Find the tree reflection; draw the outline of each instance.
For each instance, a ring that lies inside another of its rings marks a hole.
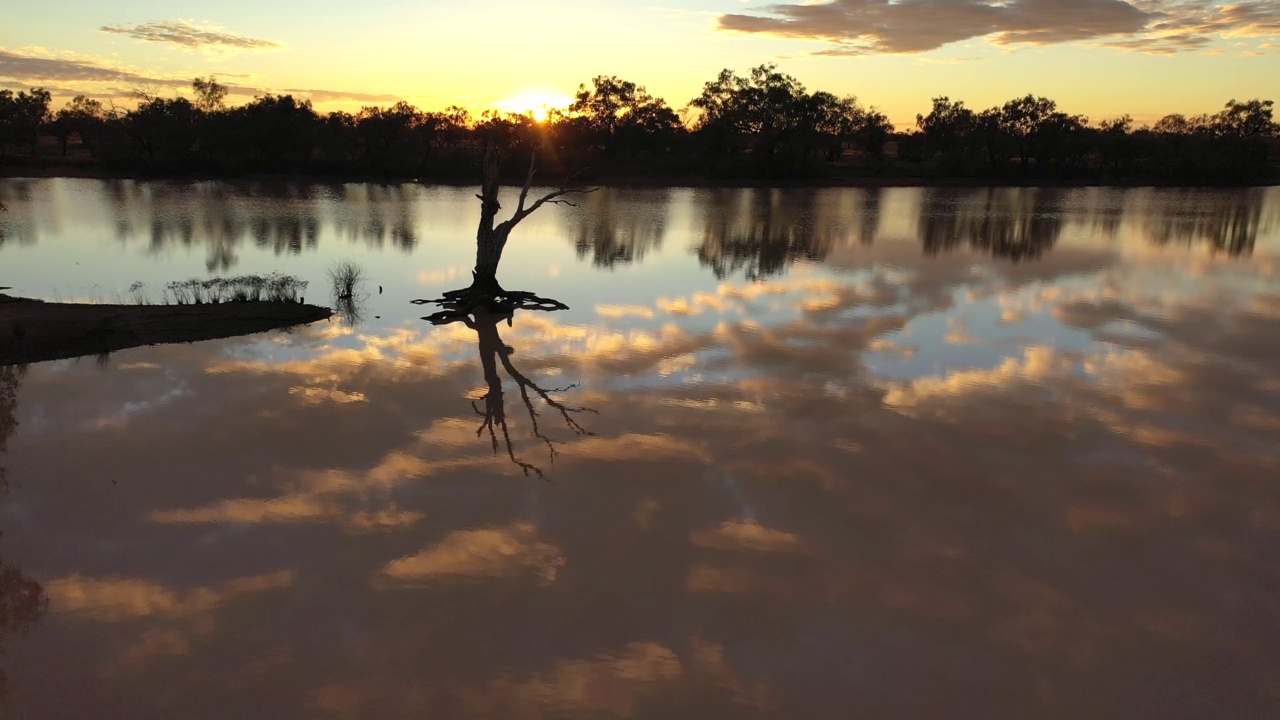
[[[870,188],[865,191],[863,197],[863,203],[860,214],[860,219],[857,225],[857,234],[858,242],[863,245],[870,245],[874,240],[879,229],[881,216],[883,190],[879,188]]]
[[[31,190],[29,181],[5,179],[0,190],[9,189],[9,193],[0,192],[0,249],[9,241],[13,240],[20,244],[30,244],[35,242],[37,238],[36,228],[30,205]],[[16,199],[12,208],[5,204],[6,193]]]
[[[1037,258],[1056,243],[1063,227],[1059,193],[1053,190],[1004,188],[959,194],[943,190],[931,191],[921,206],[920,233],[926,255],[936,255],[963,246],[998,257],[1017,261]]]
[[[16,411],[18,390],[25,370],[25,366],[2,366],[0,370],[0,456],[7,452],[7,441],[17,428]],[[0,464],[0,491],[7,487],[7,473],[4,466]]]
[[[578,259],[582,260],[590,256],[594,267],[612,268],[616,265],[641,261],[648,250],[660,247],[666,230],[666,197],[656,206],[662,210],[654,213],[650,202],[629,203],[621,200],[616,192],[608,190],[588,195],[583,204],[583,211],[579,214],[580,223],[576,231],[575,248]]]
[[[478,314],[463,322],[477,333],[480,358],[488,391],[479,400],[483,405],[483,411],[474,400],[471,407],[484,419],[477,431],[478,436],[487,431],[495,454],[500,451],[498,433],[502,435],[502,445],[511,461],[521,468],[525,475],[534,474],[545,479],[544,471],[533,464],[520,459],[514,451],[505,411],[503,381],[498,371],[499,364],[515,384],[530,421],[532,434],[546,445],[549,460],[553,465],[557,453],[556,442],[547,435],[539,424],[539,413],[534,404],[534,395],[546,406],[553,409],[572,433],[578,436],[593,435],[573,417],[578,413],[595,411],[587,408],[568,405],[552,396],[577,388],[577,383],[560,388],[545,389],[518,370],[510,359],[515,349],[502,341],[497,328],[500,321],[512,322],[512,315]]]
[[[48,598],[41,584],[25,577],[19,569],[9,565],[0,558],[0,653],[2,653],[4,639],[13,634],[25,631],[41,618],[48,606]],[[16,411],[18,390],[25,370],[23,366],[0,366],[0,456],[7,452],[7,441],[17,428]],[[0,669],[0,699],[7,695],[7,675]],[[0,464],[0,493],[7,489],[7,476],[4,466]]]
[[[711,268],[718,279],[742,272],[748,280],[758,280],[781,272],[798,259],[821,261],[827,256],[839,237],[840,228],[816,207],[817,193],[774,190],[721,191],[712,198],[701,243],[696,252],[701,263]]]
[[[412,186],[338,186],[304,183],[275,183],[259,184],[105,181],[104,186],[113,208],[116,237],[123,242],[144,237],[155,254],[175,247],[207,249],[206,268],[209,272],[226,272],[239,264],[238,249],[247,244],[277,255],[296,255],[317,250],[320,236],[327,227],[338,237],[379,249],[389,244],[408,253],[419,243],[415,199]]]
[[[1224,251],[1233,256],[1251,254],[1263,225],[1263,191],[1253,189],[1248,191],[1206,195],[1177,192],[1172,202],[1148,209],[1144,222],[1146,233],[1152,242],[1159,245],[1178,243],[1189,245],[1205,244],[1215,251]]]
[[[551,408],[574,436],[594,436],[575,417],[581,413],[597,413],[594,409],[571,405],[556,397],[577,387],[577,383],[558,388],[544,388],[518,369],[512,359],[515,350],[501,339],[498,327],[504,321],[511,327],[516,307],[505,311],[493,312],[481,310],[465,315],[443,312],[424,318],[438,325],[459,322],[477,333],[479,356],[487,391],[482,396],[472,401],[472,409],[483,419],[476,431],[478,437],[488,434],[494,453],[505,452],[508,457],[526,476],[533,475],[546,479],[545,471],[536,464],[524,460],[515,450],[505,410],[504,381],[499,371],[500,367],[516,388],[529,419],[532,435],[546,445],[549,462],[554,464],[558,442],[546,433],[545,425],[540,422],[539,405]],[[563,309],[561,303],[559,308],[528,306],[523,309],[546,310]]]

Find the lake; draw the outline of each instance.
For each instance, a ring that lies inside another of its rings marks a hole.
[[[0,626],[5,714],[36,718],[402,718],[1267,717],[1280,706],[1280,189],[600,189],[572,207],[545,207],[516,229],[501,265],[503,285],[559,299],[571,309],[434,327],[414,301],[468,284],[479,208],[474,188],[375,185],[0,179],[0,285],[23,297],[104,302],[161,301],[170,280],[279,271],[309,280],[306,301],[330,304],[326,270],[351,260],[368,274],[356,313],[284,332],[0,369],[0,459],[8,484],[0,503]]]

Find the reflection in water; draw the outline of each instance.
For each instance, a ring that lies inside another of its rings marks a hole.
[[[831,222],[831,216],[818,212],[815,193],[777,190],[724,190],[713,192],[706,216],[701,245],[697,249],[697,256],[702,264],[709,266],[719,279],[741,271],[751,281],[780,273],[791,263],[799,259],[821,261],[841,236],[841,229]]]
[[[575,210],[530,220],[544,233],[569,238],[576,258],[604,268],[639,264],[670,246],[690,247],[718,279],[740,274],[754,280],[781,274],[796,260],[822,261],[835,247],[872,242],[887,235],[913,234],[930,256],[962,246],[1016,260],[1040,257],[1066,233],[1144,237],[1155,243],[1203,244],[1234,254],[1250,252],[1260,236],[1276,232],[1280,205],[1276,193],[1263,188],[1226,190],[1081,188],[703,189],[626,190],[612,188],[590,195]],[[414,255],[424,245],[437,258],[442,245],[474,231],[474,189],[369,184],[166,182],[0,179],[0,192],[10,211],[0,215],[0,247],[32,244],[39,236],[93,241],[104,226],[113,227],[123,250],[140,238],[157,262],[168,262],[174,249],[204,250],[207,272],[226,272],[241,263],[245,248],[272,255],[274,262],[293,261],[303,253],[332,252],[356,243],[371,251],[393,248]],[[124,287],[137,278],[120,278]]]
[[[575,237],[575,250],[579,260],[590,256],[593,266],[612,269],[615,265],[642,261],[649,250],[660,247],[666,230],[667,219],[664,210],[669,201],[666,197],[653,198],[654,193],[643,193],[636,201],[628,201],[628,193],[609,188],[586,195],[582,202],[582,212],[578,213]]]
[[[142,183],[124,180],[105,180],[105,193],[112,206],[116,237],[124,243],[145,233],[154,254],[173,247],[205,247],[207,252],[206,267],[210,273],[227,271],[238,263],[237,248],[246,243],[279,256],[317,250],[320,234],[329,225],[337,237],[379,248],[388,243],[408,253],[418,244],[414,186],[330,186],[298,183],[260,184],[237,184],[217,182],[183,183]]]
[[[5,558],[45,585],[51,620],[9,650],[15,710],[54,717],[187,717],[214,706],[225,716],[418,718],[1269,717],[1276,706],[1280,659],[1276,550],[1280,545],[1280,374],[1280,245],[1274,232],[1277,191],[1265,191],[1252,254],[1231,259],[1208,239],[1153,244],[1143,220],[1174,209],[1178,195],[1156,190],[1047,193],[841,189],[796,193],[793,208],[724,210],[727,225],[752,217],[833,230],[823,263],[795,262],[776,276],[718,281],[695,258],[713,198],[770,197],[768,192],[671,190],[663,241],[622,273],[574,262],[575,212],[532,217],[503,260],[512,281],[548,285],[574,308],[428,325],[389,280],[384,323],[311,325],[291,335],[125,350],[104,370],[70,362],[34,364],[22,379],[21,431],[5,462],[23,486],[0,503]],[[402,277],[470,262],[475,200],[458,190],[470,214],[439,203],[440,243],[425,235],[413,262],[342,245],[383,282],[378,265],[412,265]],[[922,203],[958,209],[956,252],[939,220],[929,254],[921,253]],[[973,216],[989,206],[1006,216],[985,227]],[[747,256],[737,272],[771,265]],[[583,383],[563,396],[547,386]]]
[[[19,244],[33,244],[37,238],[30,203],[31,195],[29,183],[25,181],[0,178],[0,249],[10,240]]]
[[[24,576],[20,570],[7,564],[0,557],[0,655],[4,654],[5,639],[15,633],[20,633],[32,626],[41,618],[48,606],[48,598],[40,584]],[[0,495],[8,490],[8,479],[3,461],[9,439],[17,427],[15,412],[19,387],[25,367],[3,366],[0,370]],[[9,688],[7,674],[0,669],[0,700],[7,696]]]
[[[943,190],[931,190],[921,208],[921,238],[926,254],[933,255],[966,245],[975,250],[1015,261],[1039,257],[1057,241],[1063,226],[1060,191],[1042,189],[1002,188],[960,193]]]
[[[1189,245],[1203,244],[1233,256],[1252,252],[1259,234],[1263,229],[1263,192],[1257,188],[1240,192],[1214,193],[1175,191],[1174,202],[1162,203],[1161,211],[1146,214],[1144,223],[1148,235],[1155,244],[1181,243]]]
[[[40,621],[49,606],[49,599],[41,584],[27,577],[18,568],[8,565],[0,558],[0,656],[5,653],[4,645],[7,638],[16,634],[24,633]],[[0,700],[4,699],[10,692],[8,674],[0,669]]]
[[[511,325],[514,315],[478,312],[471,316],[457,319],[477,333],[480,358],[487,390],[478,400],[485,406],[482,411],[473,400],[472,406],[476,413],[484,418],[476,432],[478,436],[487,431],[495,454],[499,452],[499,431],[508,457],[527,475],[531,473],[545,479],[545,472],[535,465],[518,458],[513,447],[505,410],[503,381],[498,371],[499,364],[515,383],[529,418],[532,434],[546,445],[550,462],[554,464],[557,452],[556,444],[540,425],[534,397],[558,414],[566,426],[577,436],[589,436],[593,434],[582,426],[573,416],[582,412],[596,412],[591,409],[569,405],[553,396],[576,388],[578,384],[552,389],[544,389],[516,368],[511,358],[516,350],[503,342],[498,331],[498,324],[504,321]]]
[[[0,461],[6,452],[8,439],[15,432],[17,425],[16,412],[18,392],[22,376],[25,370],[24,366],[0,366]],[[8,486],[7,475],[4,464],[0,462],[0,491]]]

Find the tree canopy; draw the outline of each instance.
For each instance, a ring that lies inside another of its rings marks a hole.
[[[537,151],[539,168],[551,176],[588,168],[588,178],[649,176],[667,181],[811,178],[973,179],[1035,183],[1045,180],[1242,183],[1274,177],[1274,149],[1280,141],[1270,99],[1229,100],[1217,113],[1166,116],[1146,127],[1127,115],[1097,121],[1062,109],[1050,98],[1030,93],[982,110],[946,96],[937,96],[911,129],[898,130],[884,113],[851,97],[811,89],[770,63],[740,73],[728,68],[713,77],[679,112],[632,80],[602,74],[579,86],[572,103],[541,122],[530,115],[486,111],[477,116],[460,107],[424,111],[406,102],[367,106],[356,112],[318,112],[309,101],[290,94],[266,94],[234,107],[227,102],[234,89],[212,76],[194,79],[186,96],[163,97],[153,92],[138,92],[136,105],[124,109],[81,94],[53,112],[48,90],[0,91],[0,163],[56,162],[59,157],[130,173],[301,173],[420,179],[471,179],[484,146]],[[522,169],[513,165],[503,172],[520,179]]]

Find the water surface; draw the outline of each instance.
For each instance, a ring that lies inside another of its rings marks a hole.
[[[370,274],[361,316],[279,333],[0,370],[0,460],[9,486],[0,503],[7,711],[19,717],[1016,717],[1262,717],[1280,704],[1280,276],[1280,192],[1237,190],[600,190],[576,208],[547,208],[520,226],[502,263],[503,284],[562,299],[572,310],[433,328],[411,302],[467,283],[478,211],[473,189],[403,186],[0,180],[0,283],[31,297],[106,301],[129,298],[135,281],[152,300],[175,278],[280,271],[311,280],[307,301],[326,302],[325,268],[352,259]],[[41,585],[49,605],[36,621],[20,576]]]

